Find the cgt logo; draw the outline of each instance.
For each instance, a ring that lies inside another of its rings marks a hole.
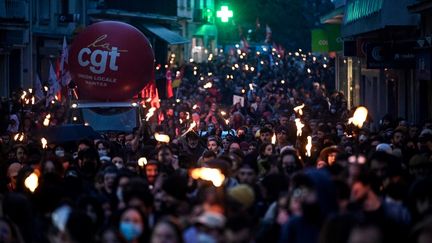
[[[110,70],[114,71],[118,71],[117,58],[119,58],[122,52],[127,52],[127,50],[119,50],[118,47],[111,46],[111,44],[107,42],[102,42],[107,38],[106,34],[99,37],[93,42],[86,47],[81,49],[78,54],[78,62],[80,66],[85,67],[89,66],[90,71],[96,74],[100,74],[104,73],[108,65]]]

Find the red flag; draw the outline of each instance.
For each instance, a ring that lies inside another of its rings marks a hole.
[[[172,83],[172,79],[171,70],[169,69],[167,69],[166,76],[166,84],[167,88],[166,86],[167,97],[168,99],[174,96],[173,91]]]

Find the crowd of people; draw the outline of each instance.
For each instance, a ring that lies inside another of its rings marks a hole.
[[[219,50],[202,63],[192,61],[171,68],[173,77],[182,80],[175,85],[173,98],[163,100],[153,116],[132,131],[104,134],[98,139],[81,139],[74,142],[41,144],[39,131],[44,125],[57,126],[67,123],[68,108],[65,104],[54,100],[50,106],[41,105],[25,106],[20,99],[20,92],[1,103],[0,126],[1,139],[0,186],[0,242],[94,242],[211,243],[222,242],[357,243],[432,242],[432,122],[426,121],[422,124],[411,124],[405,119],[386,116],[377,122],[368,117],[362,127],[347,123],[353,112],[349,109],[343,93],[334,90],[334,59],[300,51],[286,52],[270,48],[255,51],[233,48],[229,51]],[[195,177],[192,173],[203,168],[216,169]],[[169,141],[160,139],[156,135],[169,135]],[[158,66],[159,77],[167,74]],[[49,124],[43,124],[49,113]]]

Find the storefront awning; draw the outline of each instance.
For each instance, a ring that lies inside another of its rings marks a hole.
[[[212,36],[216,37],[217,35],[217,30],[215,25],[210,25],[206,24],[201,26],[197,29],[197,30],[194,35],[197,36]]]
[[[157,36],[161,39],[165,41],[169,44],[171,45],[184,44],[190,42],[177,33],[162,26],[154,24],[143,24],[143,27],[150,32]]]
[[[410,13],[407,8],[414,0],[399,1],[389,0],[348,0],[345,6],[342,32],[342,36],[346,37],[358,35],[365,33],[382,29],[388,26],[415,26],[417,23],[418,17]]]

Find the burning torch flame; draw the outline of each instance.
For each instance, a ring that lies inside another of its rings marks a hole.
[[[138,164],[140,167],[144,167],[147,163],[147,159],[144,157],[142,157],[138,159]]]
[[[198,105],[196,104],[194,105],[193,105],[192,109],[194,110],[198,108]]]
[[[49,126],[51,115],[52,114],[47,114],[43,122],[44,127],[45,126]]]
[[[302,104],[302,105],[294,107],[293,111],[294,109],[294,111],[299,113],[299,115],[303,115],[303,113],[302,109],[304,108],[305,104]]]
[[[222,116],[225,116],[226,114],[226,112],[224,111],[222,111],[220,112]]]
[[[295,121],[296,126],[297,130],[297,134],[298,138],[300,136],[302,136],[302,129],[305,125],[302,123],[301,122],[300,118],[296,118]]]
[[[29,189],[32,193],[35,191],[38,186],[38,176],[33,172],[25,179],[24,183],[25,187]]]
[[[148,120],[154,115],[154,111],[157,109],[155,107],[151,107],[148,111],[148,113],[146,115],[146,121],[150,121]]]
[[[27,92],[25,91],[24,90],[20,98],[23,100],[24,100],[26,95],[27,95]]]
[[[271,142],[272,144],[276,144],[276,134],[273,134],[272,139],[271,137]]]
[[[189,132],[193,130],[196,126],[197,125],[195,121],[193,121],[190,125],[190,127],[185,131],[186,132],[181,135],[184,136]]]
[[[229,119],[225,119],[226,126],[227,125],[229,125]]]
[[[42,148],[45,149],[47,148],[47,143],[48,143],[46,139],[43,137],[41,138]]]
[[[211,82],[207,82],[203,87],[206,89],[208,89],[212,87],[212,83]]]
[[[311,155],[312,142],[312,138],[313,137],[309,136],[308,135],[307,140],[308,141],[305,147],[306,149],[306,156],[310,157]]]
[[[349,118],[348,123],[348,124],[352,124],[351,123],[360,128],[362,127],[366,119],[368,114],[368,110],[365,107],[361,106],[355,110],[353,117]]]
[[[170,141],[170,137],[168,135],[164,134],[155,133],[154,135],[155,139],[159,142],[169,143]]]
[[[196,168],[192,170],[191,171],[191,177],[196,180],[199,179],[205,180],[207,181],[211,181],[214,186],[216,187],[220,187],[224,181],[225,177],[221,172],[219,169],[201,167],[203,168]]]
[[[21,133],[17,133],[14,137],[14,140],[17,141],[18,141],[22,142],[24,139],[24,133],[20,132]]]

